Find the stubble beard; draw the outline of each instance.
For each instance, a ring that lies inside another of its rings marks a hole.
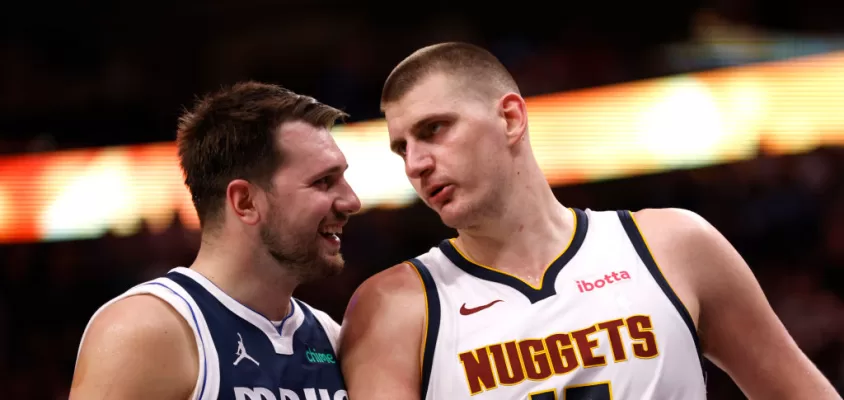
[[[286,225],[275,223],[275,218],[269,218],[273,223],[265,225],[260,230],[261,240],[269,255],[278,263],[279,267],[288,270],[299,283],[306,283],[336,275],[343,271],[344,261],[340,253],[327,257],[321,253],[317,241],[321,239],[316,235],[296,235],[290,232],[284,232],[277,227]]]

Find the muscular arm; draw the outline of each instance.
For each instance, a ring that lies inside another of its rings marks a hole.
[[[120,399],[124,400],[141,399],[188,399],[194,388],[198,374],[198,357],[195,341],[191,329],[180,315],[162,300],[148,295],[137,295],[120,300],[105,308],[92,322],[82,343],[70,393],[70,400]]]
[[[840,399],[832,386],[799,348],[772,309],[753,274],[746,263],[733,247],[718,231],[702,218],[688,211],[672,209],[638,211],[635,215],[640,228],[649,242],[653,254],[669,281],[691,290],[687,299],[699,308],[698,329],[705,355],[728,374],[749,398],[770,400],[783,399]]]
[[[421,280],[411,265],[400,264],[371,277],[357,289],[350,302],[345,314],[340,338],[340,360],[350,399],[387,400],[397,399],[410,400],[419,400],[421,375],[420,352],[426,315],[424,293]]]

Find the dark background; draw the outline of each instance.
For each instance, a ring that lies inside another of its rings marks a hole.
[[[0,154],[52,151],[61,149],[173,140],[177,115],[196,95],[245,78],[278,83],[348,111],[354,121],[379,118],[378,103],[382,81],[396,63],[418,47],[446,40],[466,40],[489,48],[512,72],[527,96],[840,49],[844,48],[842,3],[830,0],[760,0],[542,3],[520,2],[450,4],[446,2],[364,3],[211,0],[167,2],[37,2],[4,4],[0,16]],[[802,154],[780,157],[760,156],[740,163],[556,188],[560,200],[568,206],[596,209],[682,207],[701,213],[729,238],[751,265],[775,309],[797,341],[842,393],[844,384],[844,148],[821,148]],[[145,231],[130,237],[107,236],[93,240],[0,245],[0,385],[3,399],[66,399],[80,335],[91,314],[104,302],[142,280],[154,277],[177,265],[190,265],[198,244],[198,233],[183,228],[176,217],[169,230],[155,235]],[[340,320],[350,294],[363,278],[425,250],[450,234],[433,212],[418,203],[402,210],[372,210],[352,219],[344,236],[347,271],[332,280],[300,288],[296,295]],[[710,367],[710,399],[744,398],[722,372]]]

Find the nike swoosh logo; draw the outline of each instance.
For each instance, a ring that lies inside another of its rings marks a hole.
[[[459,311],[461,315],[470,315],[478,312],[488,308],[497,303],[504,301],[499,299],[500,300],[495,300],[487,304],[472,308],[466,308],[465,302],[461,307]]]

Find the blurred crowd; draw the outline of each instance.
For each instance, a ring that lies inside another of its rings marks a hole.
[[[761,156],[752,160],[711,167],[554,188],[559,198],[566,206],[596,209],[636,209],[652,207],[681,207],[696,211],[713,223],[739,250],[751,266],[774,309],[802,348],[844,394],[844,148],[827,148],[800,155],[780,157]],[[130,237],[107,236],[94,240],[8,245],[0,246],[0,259],[6,260],[0,272],[0,383],[4,399],[66,399],[81,334],[91,314],[104,302],[137,283],[163,274],[172,267],[191,264],[199,242],[198,232],[183,228],[175,216],[169,229],[156,235],[145,231]],[[426,250],[455,233],[442,225],[438,217],[419,202],[405,209],[372,210],[352,218],[342,237],[347,267],[339,276],[301,287],[295,295],[341,321],[347,301],[358,284],[372,274]],[[709,394],[714,399],[742,399],[742,394],[721,371],[709,364]]]

